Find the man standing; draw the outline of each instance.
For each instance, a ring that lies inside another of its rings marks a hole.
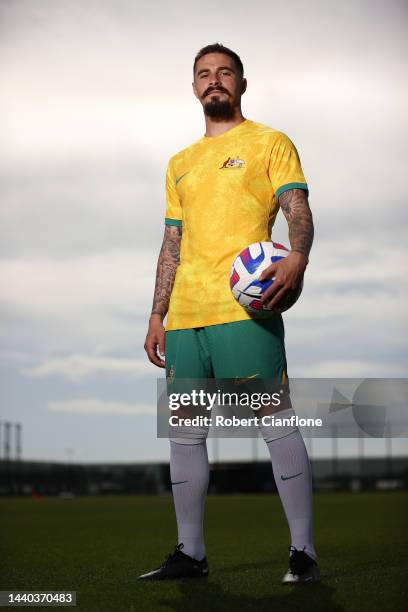
[[[295,146],[284,133],[244,118],[241,111],[241,98],[247,87],[242,62],[235,52],[218,43],[202,48],[195,58],[193,92],[203,107],[206,126],[206,134],[192,145],[172,157],[168,166],[166,180],[167,201],[164,238],[158,262],[153,306],[145,346],[150,361],[160,367],[166,367],[167,378],[229,378],[242,377],[287,380],[287,371],[283,324],[279,306],[302,281],[313,239],[313,221],[307,198],[308,190]],[[203,533],[204,508],[209,472],[205,429],[191,428],[190,435],[170,439],[170,469],[178,532],[178,546],[159,568],[142,575],[138,579],[151,580],[206,576],[208,572]],[[261,432],[269,450],[275,479],[291,533],[289,568],[281,580],[286,583],[314,582],[320,578],[312,538],[312,494],[310,465],[303,439],[297,427],[262,426]],[[229,287],[229,269],[236,254],[251,243],[269,240],[279,206],[288,222],[291,251],[287,257],[267,268],[261,276],[262,280],[275,277],[275,281],[263,295],[262,301],[274,313],[267,319],[254,319],[234,300]],[[292,416],[294,409],[286,408],[279,416]],[[166,331],[162,324],[167,313]]]

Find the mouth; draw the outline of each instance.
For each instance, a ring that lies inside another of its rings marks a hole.
[[[228,93],[222,90],[213,90],[207,94],[206,93],[206,97],[213,94],[222,93],[226,94]]]

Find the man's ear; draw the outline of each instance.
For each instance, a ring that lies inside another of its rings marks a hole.
[[[197,99],[199,99],[199,95],[198,95],[196,87],[194,82],[192,82],[192,86],[194,94]]]
[[[246,92],[247,86],[247,79],[245,78],[242,79],[241,88],[241,95]]]

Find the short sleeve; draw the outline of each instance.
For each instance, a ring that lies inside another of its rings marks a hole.
[[[182,226],[182,209],[180,200],[176,188],[176,184],[173,172],[171,161],[170,161],[167,168],[166,179],[166,204],[165,225]]]
[[[289,138],[283,133],[279,132],[273,143],[269,163],[268,174],[277,199],[285,191],[292,189],[303,189],[308,193],[308,187],[302,169],[298,153],[295,146]]]

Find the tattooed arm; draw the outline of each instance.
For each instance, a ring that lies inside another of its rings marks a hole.
[[[159,367],[165,367],[165,361],[159,357],[165,355],[165,332],[163,324],[163,319],[167,313],[171,294],[180,257],[180,248],[182,229],[177,226],[166,226],[162,245],[157,265],[156,278],[152,311],[149,321],[149,327],[144,346],[146,352],[150,361]]]
[[[306,192],[301,189],[294,189],[283,192],[279,198],[279,202],[283,213],[288,223],[291,252],[289,256],[270,266],[261,274],[260,280],[275,277],[275,281],[263,295],[261,300],[268,308],[273,309],[279,307],[280,300],[285,298],[285,294],[297,288],[301,282],[308,262],[308,256],[312,245],[314,232],[312,213],[309,206]]]
[[[156,275],[156,280],[152,310],[152,314],[160,315],[162,321],[167,313],[172,289],[180,257],[181,227],[175,226],[166,226],[162,245],[158,261]]]
[[[283,192],[279,199],[280,206],[289,226],[289,239],[292,250],[305,255],[306,265],[308,261],[308,256],[312,245],[314,233],[312,214],[309,206],[306,192],[301,189],[294,189]]]

